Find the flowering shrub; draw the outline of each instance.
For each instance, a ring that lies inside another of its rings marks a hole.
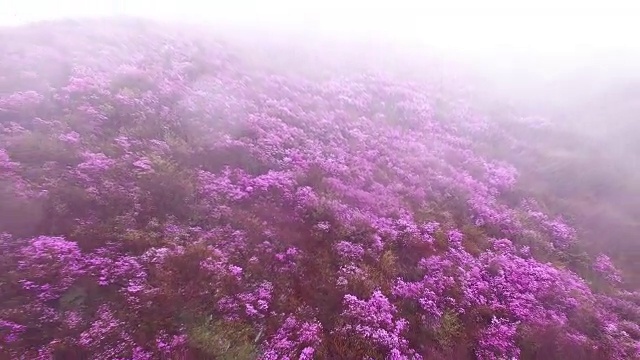
[[[79,358],[120,359],[251,359],[375,358],[380,359],[463,358],[495,359],[567,357],[567,353],[602,359],[636,359],[640,345],[640,300],[621,288],[624,279],[607,256],[599,256],[587,271],[565,259],[579,250],[576,228],[515,191],[519,170],[476,149],[475,143],[502,137],[501,129],[461,99],[447,98],[427,84],[409,83],[366,73],[320,80],[281,76],[252,68],[209,37],[134,21],[81,27],[84,23],[44,24],[4,31],[0,57],[0,210],[14,209],[0,223],[0,358],[22,359]],[[599,286],[587,275],[595,273],[609,285]]]
[[[397,311],[394,305],[379,291],[375,291],[369,300],[363,301],[352,295],[345,295],[344,300],[345,309],[342,315],[348,323],[337,330],[340,332],[344,332],[346,336],[354,334],[369,341],[373,345],[379,346],[385,352],[394,353],[409,353],[415,357],[413,351],[407,352],[408,341],[402,337],[402,333],[406,330],[408,323],[405,319],[393,320]]]
[[[607,280],[613,283],[620,283],[622,280],[621,275],[619,271],[613,264],[608,256],[601,253],[595,260],[594,265],[594,269],[602,276]]]

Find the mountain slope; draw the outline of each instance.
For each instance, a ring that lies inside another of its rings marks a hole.
[[[0,214],[0,255],[0,356],[8,358],[63,358],[312,359],[524,358],[628,359],[640,356],[639,294],[620,289],[622,278],[606,256],[590,257],[581,247],[575,228],[536,199],[518,190],[519,172],[514,166],[482,149],[498,140],[516,149],[519,139],[460,99],[424,83],[403,82],[390,76],[360,74],[313,80],[256,69],[204,34],[136,21],[46,23],[7,31],[2,35],[0,93]]]

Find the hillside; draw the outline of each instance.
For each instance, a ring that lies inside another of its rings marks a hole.
[[[359,71],[356,62],[338,72],[336,62],[300,62],[300,72],[284,71],[280,59],[241,50],[201,31],[139,21],[96,20],[44,23],[0,31],[0,359],[630,359],[640,357],[640,299],[633,265],[627,260],[620,269],[585,234],[606,234],[621,218],[593,222],[580,210],[606,195],[609,214],[620,212],[633,227],[639,203],[615,198],[635,188],[615,188],[604,173],[578,185],[566,177],[583,173],[585,154],[582,140],[557,125],[521,120],[515,112],[480,106],[457,85],[446,88],[428,76],[410,81],[405,74]],[[328,65],[322,76],[305,76],[318,64]]]

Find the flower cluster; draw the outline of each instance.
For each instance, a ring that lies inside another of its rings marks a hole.
[[[607,280],[613,283],[620,283],[622,280],[620,272],[613,264],[608,256],[601,253],[595,260],[594,265],[594,269],[599,273]]]
[[[294,316],[289,316],[283,321],[282,325],[270,339],[266,341],[263,351],[259,359],[264,360],[287,359],[298,358],[302,360],[309,360],[314,359],[314,353],[316,353],[316,349],[321,343],[322,325],[316,321],[302,321]]]
[[[342,315],[348,323],[337,331],[347,334],[354,334],[368,340],[371,344],[379,347],[392,354],[396,352],[411,354],[415,352],[408,350],[408,341],[403,337],[402,333],[407,330],[408,323],[406,319],[396,318],[397,308],[379,291],[374,291],[370,299],[366,300],[361,300],[354,296],[348,294],[344,296],[344,305],[345,309]]]

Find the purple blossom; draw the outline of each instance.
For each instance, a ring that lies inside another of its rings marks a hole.
[[[452,247],[460,248],[462,245],[462,241],[464,237],[464,236],[460,231],[456,230],[452,230],[448,232],[448,238],[450,243]]]
[[[512,188],[515,184],[518,176],[518,172],[512,165],[503,163],[501,164],[484,164],[489,178],[489,183],[494,186],[500,190],[508,190]]]
[[[98,173],[107,170],[112,167],[116,162],[112,159],[111,159],[102,153],[95,153],[87,151],[83,153],[84,162],[78,165],[77,169],[82,172],[93,173]]]
[[[75,144],[79,142],[80,140],[80,134],[74,131],[70,131],[72,132],[62,134],[57,138],[60,140],[67,143],[71,144]]]
[[[138,169],[147,172],[153,172],[153,169],[151,161],[146,157],[143,157],[133,162],[133,166],[134,166]]]
[[[423,228],[426,233],[430,235],[432,235],[440,228],[440,224],[437,222],[435,222],[431,221],[433,222],[428,222],[423,225]]]
[[[503,319],[498,319],[494,317],[488,327],[482,332],[475,355],[480,359],[494,360],[503,359],[519,359],[520,351],[515,343],[515,339],[517,331],[517,324],[510,323]]]
[[[265,282],[258,285],[255,289],[237,294],[233,296],[226,296],[221,298],[217,303],[218,309],[224,313],[228,319],[236,319],[242,317],[246,317],[254,319],[262,319],[267,315],[272,300],[273,286],[270,282]]]
[[[24,289],[36,292],[38,297],[43,300],[50,300],[55,298],[72,285],[77,278],[86,272],[85,260],[77,244],[66,240],[61,237],[53,237],[41,236],[31,240],[21,251],[18,267],[23,273],[21,283]]]
[[[363,256],[365,251],[363,247],[358,244],[354,244],[350,242],[346,241],[340,241],[334,246],[340,257],[349,260],[360,260]]]
[[[328,222],[324,221],[322,222],[320,222],[314,226],[319,230],[325,232],[329,231],[330,227],[330,225]]]
[[[0,170],[4,171],[8,171],[16,169],[18,167],[18,163],[12,162],[10,158],[5,149],[0,148]]]
[[[184,334],[175,335],[171,336],[165,332],[161,332],[156,338],[156,346],[159,351],[163,354],[168,355],[177,355],[183,349],[187,342],[187,336]]]
[[[600,274],[608,281],[612,283],[621,283],[622,279],[620,272],[613,264],[608,256],[600,253],[596,259],[594,265],[594,269]]]
[[[556,245],[562,248],[567,246],[576,239],[576,230],[565,223],[559,218],[551,221],[546,221],[545,224],[551,232],[554,238]]]
[[[309,321],[302,321],[294,316],[288,316],[274,335],[263,344],[264,349],[259,359],[266,360],[298,357],[304,359],[312,359],[316,347],[321,344],[321,340],[320,335],[323,327],[315,320]]]
[[[312,360],[315,351],[313,347],[307,347],[303,349],[300,356],[300,360]]]
[[[394,349],[404,349],[409,352],[407,340],[402,335],[408,324],[406,320],[402,318],[396,318],[397,308],[379,291],[375,291],[369,300],[361,300],[354,296],[349,294],[344,296],[344,305],[345,309],[342,314],[346,319],[350,320],[349,324],[343,326],[340,331],[346,333],[353,333],[369,341],[372,345],[381,346],[390,351]]]
[[[4,332],[4,341],[7,343],[11,343],[18,340],[22,333],[26,330],[25,326],[9,321],[0,319],[0,338],[2,338]]]
[[[116,144],[125,150],[129,150],[129,149],[131,146],[131,144],[128,137],[124,136],[120,136],[115,139]]]

